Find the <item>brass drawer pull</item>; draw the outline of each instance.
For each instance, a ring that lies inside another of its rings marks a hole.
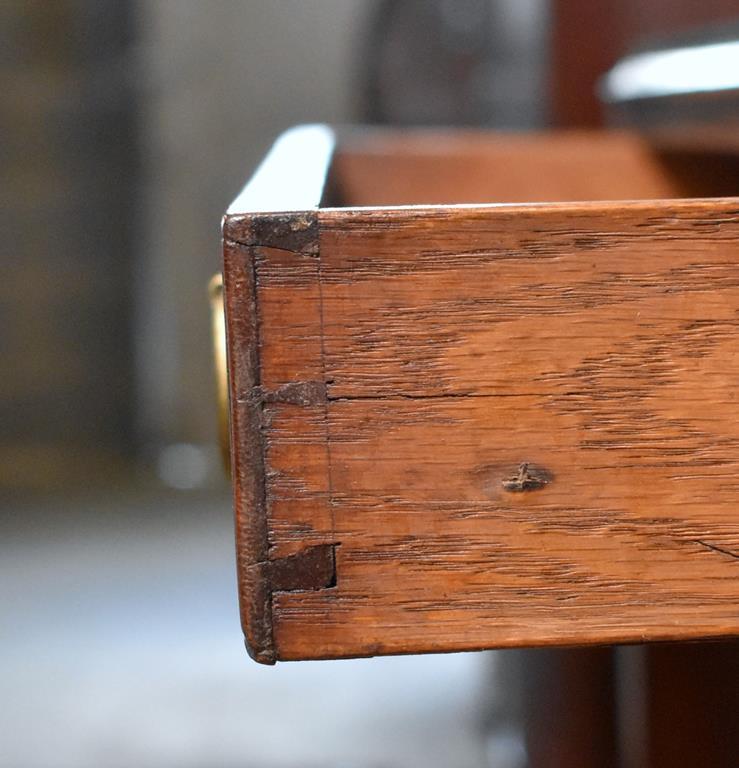
[[[211,278],[208,288],[211,316],[211,325],[213,345],[213,359],[215,374],[217,402],[218,440],[225,472],[230,473],[229,416],[229,405],[225,323],[222,274],[218,273]]]

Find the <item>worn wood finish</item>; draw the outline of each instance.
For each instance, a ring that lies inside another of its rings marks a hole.
[[[225,222],[225,276],[231,364],[233,450],[243,619],[251,651],[260,661],[471,649],[721,637],[739,634],[739,428],[732,417],[739,372],[739,199],[370,209],[336,208],[268,215],[231,214]]]

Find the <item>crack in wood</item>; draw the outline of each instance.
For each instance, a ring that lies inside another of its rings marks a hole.
[[[707,542],[699,539],[695,539],[691,541],[711,551],[728,556],[736,560],[739,560],[739,554],[732,551]]]

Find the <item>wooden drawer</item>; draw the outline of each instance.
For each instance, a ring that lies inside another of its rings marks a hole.
[[[349,132],[337,142],[328,127],[308,126],[285,133],[224,219],[224,271],[230,378],[232,459],[242,620],[249,650],[258,662],[508,647],[716,638],[739,635],[739,365],[739,199],[719,196],[737,189],[736,161],[661,154],[633,135],[592,133],[510,136],[489,134]]]

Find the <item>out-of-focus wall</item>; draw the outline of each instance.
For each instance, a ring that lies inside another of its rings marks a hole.
[[[135,124],[135,99],[129,76],[135,24],[130,4],[113,0],[90,3],[79,0],[7,0],[0,4],[0,373],[0,490],[42,490],[109,480],[127,473],[135,448],[133,425],[134,397],[131,332],[132,300],[133,201],[138,180],[138,146]]]
[[[144,217],[137,292],[138,310],[137,332],[141,430],[145,439],[158,448],[171,442],[205,444],[215,442],[214,400],[205,287],[210,276],[220,268],[219,223],[223,211],[278,133],[293,124],[310,121],[350,122],[357,117],[358,49],[371,0],[279,0],[275,2],[220,0],[139,0],[142,45],[139,85],[143,96],[145,186],[141,201]]]

